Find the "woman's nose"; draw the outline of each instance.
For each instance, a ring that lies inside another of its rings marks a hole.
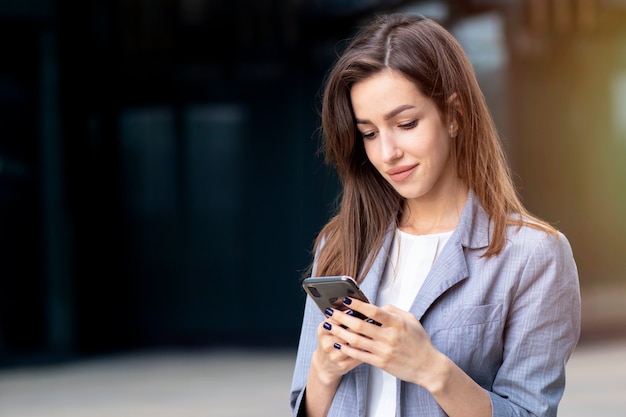
[[[393,134],[389,133],[381,134],[381,157],[384,162],[390,162],[395,160],[402,156],[402,152],[398,145],[396,139]]]

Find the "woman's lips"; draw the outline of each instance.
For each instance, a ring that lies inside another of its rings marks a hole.
[[[398,182],[404,181],[406,179],[411,175],[419,164],[404,166],[394,168],[387,171],[387,174],[393,181]]]

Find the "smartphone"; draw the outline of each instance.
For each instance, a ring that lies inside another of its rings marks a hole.
[[[330,308],[340,310],[350,310],[343,302],[343,297],[348,297],[358,299],[369,304],[369,301],[365,295],[360,289],[354,279],[348,276],[327,276],[323,277],[310,277],[305,279],[302,285],[304,290],[312,299],[324,314],[326,308]],[[353,316],[379,324],[360,313],[353,311]]]

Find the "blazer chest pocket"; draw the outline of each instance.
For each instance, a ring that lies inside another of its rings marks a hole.
[[[427,331],[436,345],[447,345],[451,344],[459,346],[465,345],[465,348],[473,346],[477,343],[487,344],[500,339],[503,331],[504,321],[503,313],[504,309],[503,304],[487,304],[489,305],[465,306],[444,312],[440,312],[439,316],[435,315],[430,316],[438,318],[427,324]]]
[[[483,387],[489,387],[492,382],[495,370],[500,366],[502,360],[503,344],[503,334],[505,322],[504,317],[504,308],[502,304],[488,304],[490,305],[466,306],[443,313],[437,323],[432,323],[431,332],[431,338],[434,345],[466,372]]]
[[[443,314],[441,322],[436,326],[437,330],[452,329],[491,323],[501,321],[502,317],[503,308],[502,304],[489,304],[487,305],[469,306],[454,310]]]

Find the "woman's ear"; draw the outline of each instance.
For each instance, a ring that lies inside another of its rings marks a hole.
[[[460,111],[460,102],[458,96],[459,95],[455,92],[448,97],[447,102],[448,106],[452,108],[454,108],[458,111]]]
[[[453,138],[456,137],[459,128],[457,115],[461,114],[461,110],[460,103],[456,92],[449,96],[447,101],[448,107],[448,116],[446,121],[448,126],[449,135]]]

